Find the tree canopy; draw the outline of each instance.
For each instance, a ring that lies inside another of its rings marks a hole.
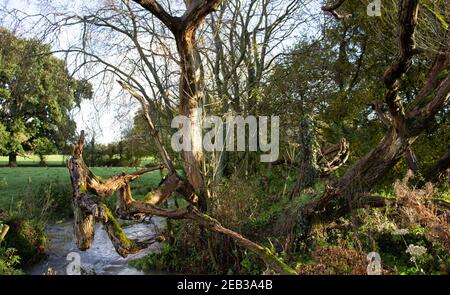
[[[26,151],[32,151],[41,155],[51,153],[57,149],[61,150],[72,140],[75,133],[76,127],[70,112],[75,106],[79,107],[82,99],[89,99],[92,95],[92,87],[87,81],[74,79],[69,73],[64,61],[53,56],[49,45],[43,44],[40,40],[20,38],[5,29],[0,29],[0,133],[1,137],[0,152],[10,156],[10,165],[15,165],[15,156]]]

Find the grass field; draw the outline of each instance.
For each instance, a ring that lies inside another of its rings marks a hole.
[[[56,183],[59,185],[70,187],[70,180],[67,167],[20,167],[14,168],[4,167],[0,167],[0,208],[7,210],[13,206],[28,193],[35,191],[44,186],[49,185],[49,183]],[[132,183],[133,195],[137,197],[142,196],[158,185],[160,181],[160,176],[159,171],[155,171],[143,175],[137,180]],[[97,175],[105,179],[113,175],[119,174],[123,172],[132,172],[138,170],[134,168],[120,167],[113,167],[109,168],[101,167],[94,167],[90,169]]]
[[[17,162],[18,166],[39,166],[40,162],[39,155],[27,154],[25,155],[17,156]],[[67,160],[69,156],[65,155],[54,154],[52,155],[45,155],[45,162],[47,166],[65,166]],[[155,158],[151,156],[147,157],[141,158],[141,164],[143,165],[155,162]],[[0,167],[4,166],[8,166],[9,162],[8,156],[0,156]]]
[[[40,161],[39,156],[35,155],[25,155],[23,156],[17,156],[17,162],[19,166],[22,165],[30,166],[35,165],[39,165]],[[68,156],[64,155],[49,155],[45,156],[45,161],[48,166],[58,166],[65,165],[66,159],[67,161]],[[0,156],[0,166],[7,166],[8,164],[8,157],[6,156]]]

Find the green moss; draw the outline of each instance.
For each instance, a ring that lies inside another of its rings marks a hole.
[[[147,193],[144,198],[144,201],[147,202],[151,201],[154,194],[152,191],[148,193]]]
[[[283,273],[281,274],[297,275],[297,272],[286,264],[287,263],[284,263],[282,259],[275,255],[269,248],[265,247],[265,253],[266,259],[268,259],[267,263],[280,268],[283,270]]]
[[[86,193],[87,192],[87,188],[86,188],[85,184],[81,184],[79,188],[81,193]]]
[[[119,239],[122,245],[122,247],[126,248],[130,248],[133,244],[133,242],[127,237],[119,223],[112,213],[111,211],[106,204],[103,204],[103,208],[108,218],[108,224],[112,225],[113,231],[114,231],[114,235]]]

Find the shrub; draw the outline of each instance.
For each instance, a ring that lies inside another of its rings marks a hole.
[[[32,220],[28,220],[23,217],[15,216],[7,220],[8,225],[10,226],[10,230],[4,241],[6,247],[17,249],[15,253],[21,257],[20,262],[21,267],[37,262],[45,256],[45,249],[47,241],[44,224],[41,222]]]
[[[16,254],[17,251],[13,248],[9,248],[1,247],[0,245],[0,275],[19,275],[24,273],[22,271],[15,268],[19,263],[20,262],[20,258],[21,257]]]
[[[33,189],[29,187],[27,192],[14,208],[11,209],[1,217],[10,227],[9,232],[4,241],[6,247],[15,249],[14,255],[21,257],[20,262],[13,265],[26,266],[35,263],[46,256],[45,250],[47,243],[47,236],[45,231],[45,227],[48,221],[53,221],[71,217],[72,213],[70,188],[56,180],[50,180]]]
[[[360,275],[367,274],[367,267],[366,254],[355,249],[349,248],[344,248],[340,246],[319,246],[311,254],[312,261],[306,264],[297,266],[297,270],[298,274],[305,275]]]

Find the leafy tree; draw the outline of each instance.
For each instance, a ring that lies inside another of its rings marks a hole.
[[[8,134],[5,127],[1,122],[0,124],[0,137],[1,139],[6,138],[6,137]],[[2,140],[0,142],[0,154],[2,154],[6,153],[7,149],[6,148],[6,142]]]
[[[9,165],[12,167],[16,166],[16,155],[28,151],[34,151],[41,155],[57,149],[62,149],[73,137],[75,133],[75,123],[69,113],[75,106],[79,106],[82,99],[88,99],[92,97],[92,87],[86,80],[77,80],[70,76],[63,61],[51,55],[50,46],[43,43],[37,39],[26,39],[17,37],[5,29],[0,29],[0,119],[2,123],[0,130],[1,141],[0,152],[9,155]]]
[[[40,159],[40,165],[45,165],[45,155],[51,154],[55,152],[56,152],[55,147],[51,141],[47,138],[43,137],[39,137],[32,142],[33,149],[35,153],[39,155]]]
[[[149,156],[158,156],[158,150],[153,143],[152,137],[147,128],[146,122],[143,117],[143,110],[139,109],[136,113],[133,120],[133,125],[122,133],[123,140],[121,142],[124,147],[125,156],[130,163],[137,162],[138,159]],[[156,125],[158,128],[160,138],[166,145],[170,145],[171,135],[173,130],[170,126],[170,122],[171,118],[166,116],[162,116],[159,109],[155,111],[151,109],[151,116],[156,119]],[[171,158],[176,162],[180,160],[178,154],[169,148],[168,152]]]

